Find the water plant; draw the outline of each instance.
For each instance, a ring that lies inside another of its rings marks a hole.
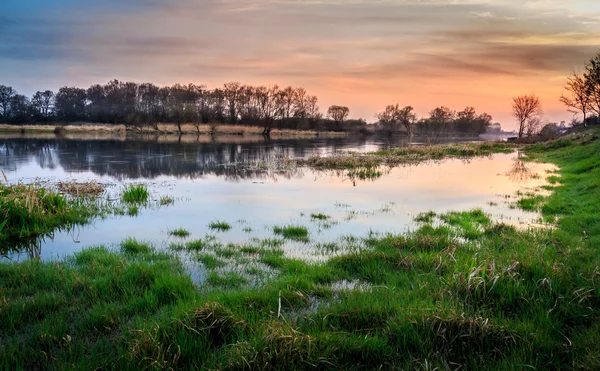
[[[306,227],[298,225],[285,225],[283,226],[274,226],[273,231],[274,233],[282,236],[287,239],[304,242],[309,242],[308,234],[309,235],[308,229]]]
[[[11,238],[28,238],[49,233],[58,227],[76,224],[85,224],[93,217],[104,212],[101,205],[92,200],[77,198],[68,198],[48,188],[35,184],[21,184],[9,185],[0,183],[0,240],[5,240]]]
[[[325,221],[329,219],[331,217],[323,213],[311,213],[310,215],[311,219],[316,220]]]
[[[169,196],[161,196],[159,200],[159,204],[162,206],[165,206],[173,204],[175,202],[174,198],[173,198]]]
[[[125,188],[122,195],[122,200],[127,203],[137,203],[141,204],[147,202],[149,198],[149,192],[146,186],[140,184],[138,185],[130,185]]]
[[[221,231],[223,232],[228,231],[232,228],[230,224],[226,222],[220,221],[216,221],[212,222],[208,225],[209,229],[214,230]]]
[[[179,229],[170,230],[168,231],[168,235],[182,238],[186,238],[186,237],[190,236],[190,232],[188,230],[181,228],[177,228]]]

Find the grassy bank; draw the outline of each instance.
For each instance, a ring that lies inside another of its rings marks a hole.
[[[455,144],[424,146],[426,145],[404,147],[375,152],[363,153],[352,153],[328,157],[311,157],[307,159],[296,160],[297,164],[301,166],[308,166],[317,169],[332,169],[336,170],[347,169],[371,169],[383,166],[393,167],[398,165],[416,163],[432,160],[441,160],[447,158],[468,158],[489,156],[498,153],[511,153],[517,146],[513,144],[504,142],[483,142],[479,143]]]
[[[551,179],[556,186],[542,208],[544,215],[557,221],[557,229],[521,230],[493,222],[479,210],[441,214],[427,213],[417,217],[422,227],[408,234],[366,237],[362,248],[341,254],[325,262],[312,264],[286,257],[274,239],[251,244],[222,246],[211,239],[173,246],[173,250],[184,251],[206,267],[206,284],[196,288],[174,252],[160,252],[150,244],[129,239],[116,248],[97,247],[85,250],[61,263],[30,262],[0,265],[0,367],[11,369],[94,369],[98,368],[123,369],[460,369],[496,370],[600,368],[600,254],[598,247],[600,204],[599,190],[600,140],[597,132],[587,132],[551,143],[528,147],[529,158],[556,163],[562,169]],[[273,273],[253,285],[247,275],[260,275],[260,269],[249,269],[244,273],[222,270],[224,260],[235,256]]]
[[[142,134],[163,135],[178,135],[180,134],[209,136],[214,135],[232,135],[241,136],[245,135],[256,136],[263,136],[263,128],[255,126],[235,125],[226,124],[214,126],[206,124],[202,124],[197,127],[191,124],[183,124],[181,134],[176,124],[158,124],[158,130],[150,127],[132,129],[123,125],[116,125],[88,123],[76,123],[65,125],[58,123],[51,125],[40,124],[24,125],[18,125],[0,124],[0,133],[27,133],[31,134],[40,133],[56,133],[59,135],[65,135],[83,133],[123,133],[127,131],[131,131]],[[349,134],[345,132],[320,132],[309,130],[273,129],[270,134],[271,137],[293,138],[300,137],[313,137],[317,135],[328,137],[339,137]]]

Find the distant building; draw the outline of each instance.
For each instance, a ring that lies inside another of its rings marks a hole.
[[[493,123],[488,127],[487,132],[493,134],[499,134],[502,132],[502,128],[500,123]]]

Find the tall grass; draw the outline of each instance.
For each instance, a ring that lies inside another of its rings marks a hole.
[[[122,196],[122,200],[127,203],[137,203],[142,204],[147,202],[149,198],[149,192],[146,186],[142,185],[130,185],[124,189]]]
[[[52,232],[56,228],[70,224],[84,224],[94,214],[94,210],[86,207],[86,202],[78,199],[68,199],[58,193],[40,186],[19,184],[15,185],[5,185],[0,183],[0,240],[11,238],[24,238],[36,236]]]

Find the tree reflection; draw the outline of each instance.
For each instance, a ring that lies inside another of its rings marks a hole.
[[[276,165],[275,159],[303,157],[314,154],[316,150],[336,151],[349,143],[346,139],[286,140],[230,143],[214,141],[204,143],[192,142],[162,142],[158,138],[139,140],[117,140],[113,139],[91,140],[10,138],[12,139],[0,139],[0,168],[14,170],[27,163],[34,162],[44,169],[62,168],[68,173],[91,172],[99,176],[109,176],[118,180],[131,179],[153,179],[160,176],[170,176],[194,179],[209,175],[222,176],[231,181],[246,179],[269,179],[275,176],[290,178],[298,175],[297,169]],[[355,145],[363,145],[367,140],[356,139]],[[258,166],[264,163],[271,166]]]
[[[517,182],[523,182],[527,181],[532,178],[536,174],[532,170],[531,171],[524,160],[522,159],[524,156],[522,152],[518,151],[517,156],[514,160],[510,170],[507,173],[510,180]]]

